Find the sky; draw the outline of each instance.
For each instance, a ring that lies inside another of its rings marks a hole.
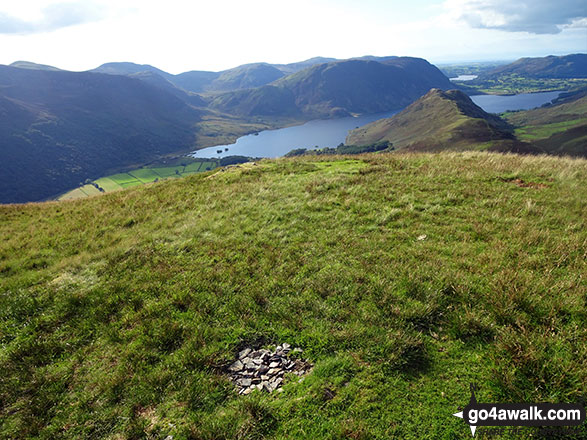
[[[88,70],[107,62],[125,61],[153,65],[172,74],[196,69],[218,71],[252,62],[289,63],[317,56],[345,58],[367,55],[386,56],[393,55],[422,57],[436,64],[443,63],[500,60],[512,60],[525,56],[562,55],[572,53],[587,53],[587,0],[246,0],[160,0],[0,0],[0,64],[9,64],[20,59],[76,71]]]

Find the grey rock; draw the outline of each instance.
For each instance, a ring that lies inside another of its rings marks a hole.
[[[251,385],[252,381],[251,379],[239,379],[238,381],[237,379],[237,384],[241,386],[242,387],[248,387]]]
[[[250,348],[246,348],[242,350],[241,350],[238,355],[239,359],[242,359],[246,357],[252,350]]]
[[[248,360],[245,365],[245,369],[246,368],[250,370],[251,369],[256,369],[256,365],[253,361],[249,360]]]
[[[283,378],[279,377],[275,378],[274,378],[269,382],[275,385],[275,388],[283,383]]]
[[[236,372],[241,371],[243,368],[243,363],[239,360],[238,360],[232,364],[229,368],[229,371]]]
[[[297,353],[301,353],[302,349],[292,349],[291,345],[284,342],[276,347],[275,351],[264,349],[253,350],[249,348],[245,348],[239,352],[238,357],[227,369],[230,380],[234,382],[240,395],[245,395],[250,393],[255,390],[264,390],[268,392],[278,391],[282,391],[283,378],[286,373],[293,372],[302,380],[304,375],[310,371],[312,366],[307,361],[300,359],[293,361],[288,357],[288,353],[292,352]]]

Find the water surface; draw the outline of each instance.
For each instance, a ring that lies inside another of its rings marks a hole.
[[[559,90],[554,92],[530,93],[525,93],[521,94],[504,96],[496,95],[479,95],[471,96],[472,101],[488,113],[501,113],[510,110],[527,110],[542,106],[542,105],[547,103],[558,97],[561,92]]]
[[[397,111],[327,120],[314,120],[301,125],[279,129],[262,131],[256,135],[252,134],[238,138],[235,144],[218,146],[201,149],[193,153],[194,157],[209,157],[220,158],[232,155],[241,155],[253,157],[279,157],[296,148],[306,148],[311,149],[315,148],[334,147],[344,142],[349,131],[358,127],[382,118],[388,118],[400,111]]]
[[[452,78],[448,78],[452,81],[470,81],[475,79],[479,76],[477,75],[459,75],[458,77]]]

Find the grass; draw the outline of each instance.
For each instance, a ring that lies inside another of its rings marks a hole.
[[[477,382],[481,402],[578,402],[587,392],[586,300],[585,274],[587,161],[579,159],[467,153],[303,157],[259,162],[256,166],[204,173],[81,200],[0,207],[0,438],[78,439],[82,438],[133,439],[147,438],[202,439],[461,439],[471,435],[466,424],[451,415],[469,402],[469,382]],[[221,370],[243,344],[261,340],[268,343],[286,341],[301,349],[316,366],[303,382],[288,381],[282,393],[237,396]],[[536,433],[529,427],[521,434],[504,434],[495,438],[529,438]]]
[[[515,134],[519,139],[531,141],[534,140],[547,138],[555,134],[563,132],[571,128],[581,125],[587,125],[587,118],[580,118],[582,119],[577,119],[548,124],[544,124],[532,126],[533,125],[524,126],[515,130]]]

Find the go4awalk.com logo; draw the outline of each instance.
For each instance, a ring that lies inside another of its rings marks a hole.
[[[467,406],[460,412],[452,415],[463,419],[469,426],[474,437],[478,426],[486,426],[503,427],[512,426],[541,427],[577,427],[585,421],[585,408],[580,404],[525,403],[518,404],[488,403],[478,403],[475,396],[476,387],[471,383],[471,397]]]

